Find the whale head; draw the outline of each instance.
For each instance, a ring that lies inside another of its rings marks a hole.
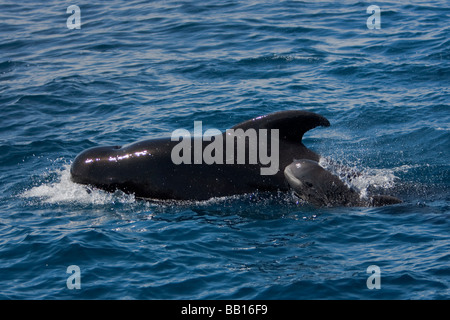
[[[115,185],[120,182],[115,168],[118,167],[112,163],[115,162],[116,157],[114,156],[116,151],[122,147],[119,146],[104,146],[100,147],[96,147],[88,149],[80,153],[74,160],[71,166],[70,172],[71,174],[71,180],[76,183],[102,187]]]
[[[309,203],[318,206],[339,206],[354,205],[359,202],[359,197],[358,193],[344,184],[339,178],[323,168],[315,161],[303,159],[301,160],[296,160],[285,168],[284,173],[286,180],[297,196]]]
[[[158,155],[154,156],[157,149],[162,149],[166,152],[159,152],[159,156],[165,159],[170,155],[170,150],[168,147],[168,142],[156,139],[149,142],[144,141],[122,146],[108,146],[94,147],[81,152],[74,160],[71,166],[71,180],[76,183],[92,186],[107,191],[112,192],[120,190],[126,193],[133,194],[137,197],[150,198],[166,198],[170,196],[167,190],[163,188],[168,179],[173,178],[173,166],[172,162],[166,161],[157,166],[153,164],[161,162],[157,159]],[[158,185],[163,187],[157,189]]]

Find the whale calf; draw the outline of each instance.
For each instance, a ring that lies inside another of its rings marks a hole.
[[[301,159],[293,162],[284,169],[284,174],[287,181],[294,191],[296,195],[305,201],[316,206],[380,206],[401,203],[401,200],[391,196],[385,195],[373,195],[366,199],[360,197],[360,194],[355,190],[347,185],[335,175],[326,170],[315,161],[306,159]]]
[[[311,181],[315,181],[316,192],[325,194],[315,196],[300,189],[296,172],[292,171],[292,164],[297,159],[309,160],[311,164],[319,162],[320,156],[302,144],[302,136],[308,131],[318,126],[330,126],[329,120],[320,115],[309,111],[287,110],[257,117],[238,124],[226,131],[207,138],[195,136],[184,137],[181,143],[179,139],[167,138],[152,139],[121,146],[103,146],[91,148],[81,152],[73,161],[70,171],[72,182],[93,186],[108,191],[120,190],[134,195],[138,198],[161,200],[206,200],[211,198],[259,192],[289,191],[291,187],[314,204],[322,205],[328,200],[330,205],[361,205],[354,197],[353,193],[346,188],[328,172],[316,169],[319,174],[315,177],[311,175]],[[267,157],[259,149],[264,141],[277,142],[267,145],[266,155],[276,155],[276,159],[268,169]],[[230,132],[240,132],[244,134],[235,134],[230,140]],[[332,197],[328,195],[330,187],[335,191]],[[329,182],[334,183],[334,187],[324,185]],[[206,155],[207,161],[199,161]],[[264,135],[271,135],[271,139]]]

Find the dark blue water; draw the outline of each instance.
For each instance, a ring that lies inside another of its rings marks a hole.
[[[100,2],[72,1],[81,8],[81,29],[69,29],[66,24],[68,3],[57,1],[0,1],[0,299],[422,299],[450,299],[450,175],[449,171],[450,123],[449,93],[450,75],[450,10],[448,1],[377,2],[353,1],[106,1]],[[124,144],[152,137],[169,136],[174,129],[183,128],[193,131],[193,121],[203,121],[203,128],[227,129],[239,122],[270,112],[291,109],[313,111],[328,117],[332,126],[314,129],[305,135],[303,143],[323,156],[325,165],[331,158],[364,173],[354,185],[364,192],[371,188],[403,198],[404,204],[378,208],[316,208],[300,203],[290,194],[253,194],[193,203],[156,203],[137,200],[131,195],[90,190],[70,182],[69,167],[75,156],[85,148],[107,144]],[[381,29],[368,29],[366,8],[374,3],[380,7]],[[69,289],[67,267],[78,265],[81,289]],[[368,266],[379,266],[380,289],[368,289]]]

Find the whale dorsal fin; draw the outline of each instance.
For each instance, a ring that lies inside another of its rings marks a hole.
[[[323,126],[327,127],[331,125],[326,118],[313,112],[293,110],[286,111],[282,111],[258,117],[235,125],[232,129],[236,129],[240,128],[246,130],[250,128],[259,129],[279,129],[279,138],[285,140],[301,142],[304,133],[318,126]]]

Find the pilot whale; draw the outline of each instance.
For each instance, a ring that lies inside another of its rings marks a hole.
[[[297,159],[302,159],[318,162],[321,157],[303,144],[302,137],[308,131],[319,126],[329,127],[330,123],[326,118],[313,112],[294,110],[287,110],[260,116],[240,123],[231,128],[236,132],[240,130],[244,133],[233,137],[236,141],[231,153],[211,153],[218,161],[206,163],[201,161],[174,161],[174,150],[178,150],[184,159],[196,159],[198,152],[210,151],[212,142],[217,146],[229,147],[229,130],[209,138],[209,145],[201,136],[185,137],[187,146],[195,146],[180,151],[180,142],[171,138],[161,138],[142,141],[122,146],[106,146],[94,147],[81,152],[73,161],[70,171],[72,182],[93,186],[108,191],[120,190],[134,195],[138,198],[161,200],[206,200],[211,198],[258,192],[289,191],[292,187],[292,180],[286,178],[285,169]],[[277,168],[269,174],[262,174],[262,169],[267,168],[262,162],[251,161],[250,156],[258,153],[258,148],[265,135],[270,134],[276,137],[276,145],[269,144],[267,153],[277,154]],[[251,130],[259,143],[252,143],[250,136],[245,134]],[[239,154],[239,145],[244,154]],[[297,186],[297,192],[301,191]]]

